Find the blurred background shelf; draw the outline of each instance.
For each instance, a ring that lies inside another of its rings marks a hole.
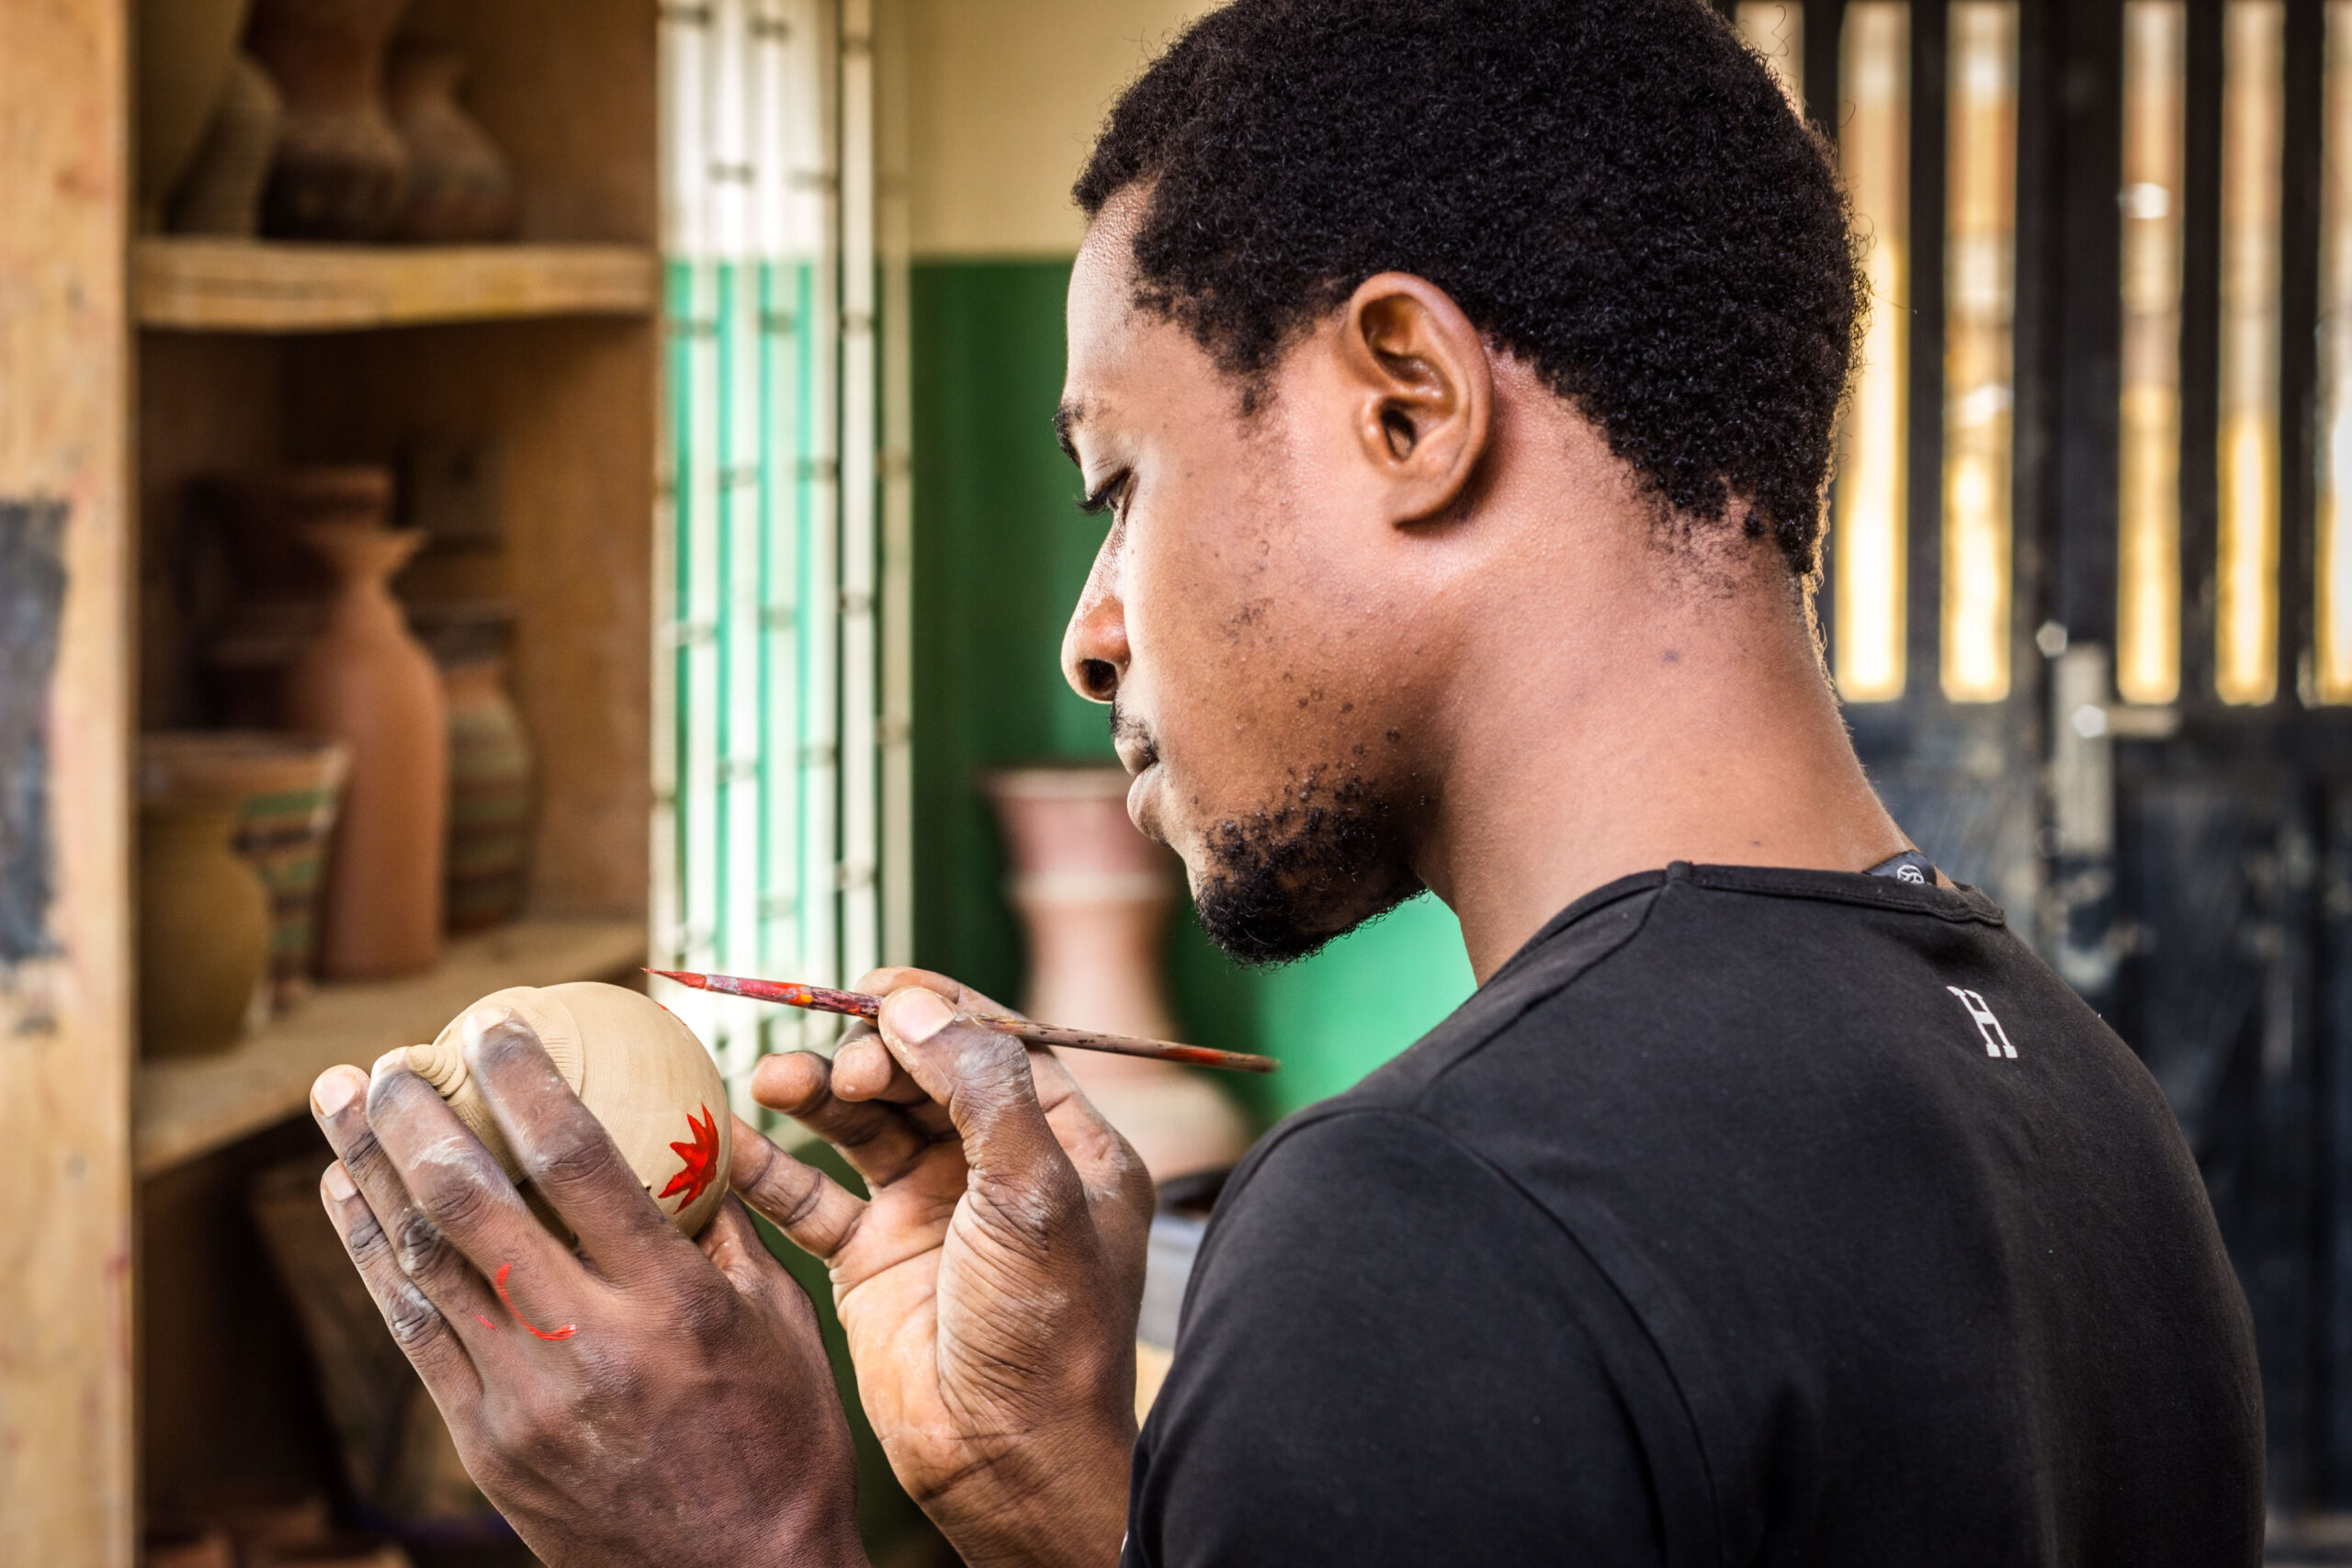
[[[387,1050],[429,1041],[462,1009],[487,992],[515,985],[545,985],[622,976],[645,960],[645,926],[638,919],[528,920],[449,944],[440,964],[428,974],[397,980],[321,986],[303,1004],[219,1056],[145,1062],[137,1070],[133,1091],[133,1152],[136,1175],[146,1179],[302,1111],[315,1075],[343,1062],[367,1066]]]
[[[143,327],[185,331],[243,333],[326,332],[462,321],[584,315],[651,316],[659,304],[660,263],[651,249],[624,244],[493,244],[447,246],[372,246],[148,237],[136,241],[133,284],[135,320]]]

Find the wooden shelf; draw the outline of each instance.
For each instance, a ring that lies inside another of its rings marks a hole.
[[[444,322],[572,315],[650,315],[660,303],[660,266],[651,250],[623,244],[531,244],[380,247],[181,238],[143,238],[137,242],[132,275],[135,318],[142,327],[190,331],[274,333],[329,332]]]
[[[387,1050],[431,1040],[458,1011],[484,994],[505,987],[615,977],[642,963],[647,948],[644,924],[634,920],[530,920],[448,944],[442,963],[429,974],[398,980],[322,986],[300,1006],[220,1055],[141,1064],[133,1090],[133,1164],[141,1178],[167,1169],[303,1111],[316,1074],[340,1063],[368,1066]]]

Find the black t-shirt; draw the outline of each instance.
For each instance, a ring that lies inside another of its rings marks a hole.
[[[1958,1565],[2256,1563],[2263,1519],[2261,1410],[2249,1319],[2190,1156],[2155,1085],[2124,1045],[2018,940],[1984,896],[1866,875],[1679,864],[1600,888],[1563,912],[1442,1026],[1354,1090],[1287,1121],[1252,1154],[1222,1196],[1192,1280],[1173,1365],[1136,1448],[1125,1562],[1133,1568],[1472,1563]]]

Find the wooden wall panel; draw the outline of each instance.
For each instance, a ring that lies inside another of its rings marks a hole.
[[[0,0],[0,645],[1,900],[14,906],[0,936],[0,1563],[128,1564],[131,1517],[128,1069],[130,1049],[125,793],[129,651],[125,395],[128,380],[123,258],[127,228],[126,16],[121,0]]]

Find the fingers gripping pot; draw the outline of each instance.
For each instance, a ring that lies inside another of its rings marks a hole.
[[[732,1127],[724,1084],[708,1052],[692,1032],[667,1010],[642,994],[607,984],[582,982],[543,987],[514,987],[485,996],[466,1010],[503,1004],[533,1029],[567,1084],[609,1133],[620,1155],[665,1215],[688,1235],[698,1234],[714,1215],[727,1190]],[[523,1174],[465,1060],[460,1013],[430,1045],[410,1047],[406,1064],[442,1095],[461,1121],[519,1181]],[[571,1235],[532,1186],[524,1194],[544,1224],[569,1241]]]

